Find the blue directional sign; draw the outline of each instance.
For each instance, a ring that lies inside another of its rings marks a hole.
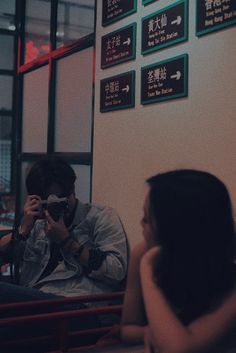
[[[143,105],[177,98],[184,97],[188,95],[188,55],[184,54],[179,56],[150,65],[146,66],[141,69],[141,102]]]
[[[135,103],[135,71],[131,71],[127,72],[111,77],[101,80],[100,87],[100,112],[106,112],[114,110],[130,108],[134,107]]]
[[[136,58],[136,23],[133,23],[130,25],[113,32],[106,35],[102,37],[101,56],[101,66],[103,69],[111,66],[125,62]]]
[[[147,54],[178,43],[188,40],[188,0],[181,0],[152,14],[147,16],[142,19],[142,54]]]
[[[216,1],[196,0],[196,35],[201,36],[206,34],[210,32],[217,31],[222,29],[236,24],[236,0],[221,0]]]

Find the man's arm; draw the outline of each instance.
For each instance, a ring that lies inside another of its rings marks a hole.
[[[0,253],[1,265],[4,265],[2,264],[7,263],[12,260],[11,259],[10,246],[12,237],[12,233],[8,233],[10,234],[7,234],[0,239]]]
[[[1,263],[4,263],[15,262],[17,258],[19,261],[23,255],[23,254],[25,247],[25,238],[18,235],[18,237],[17,238],[13,237],[13,233],[10,233],[1,238],[0,243],[0,253]]]
[[[106,207],[97,209],[94,207],[93,211],[86,220],[89,224],[88,231],[90,234],[86,242],[82,244],[75,228],[71,234],[65,225],[62,216],[58,221],[54,221],[46,210],[46,215],[48,222],[46,233],[49,238],[59,244],[63,252],[73,256],[73,260],[80,266],[82,266],[89,277],[94,278],[98,280],[110,282],[120,282],[126,276],[127,264],[127,239],[123,227],[119,218],[115,211],[111,208]]]
[[[19,230],[20,236],[24,237],[29,235],[34,226],[36,219],[41,216],[40,205],[41,198],[39,196],[35,195],[29,195],[27,198],[25,203],[23,212],[24,212],[23,216]]]
[[[88,266],[90,270],[89,277],[104,281],[113,282],[120,282],[125,278],[127,271],[127,267],[128,245],[126,235],[122,224],[117,214],[113,208],[105,207],[98,212],[94,226],[93,234],[93,238],[90,243]]]
[[[5,251],[6,247],[7,249],[9,245],[12,238],[12,233],[8,233],[10,234],[7,234],[2,237],[1,236],[0,243],[0,251]]]
[[[29,195],[26,200],[24,207],[24,214],[22,219],[21,224],[17,231],[17,239],[13,247],[11,242],[13,238],[13,233],[9,233],[0,239],[0,257],[2,253],[3,258],[6,258],[6,261],[12,261],[12,257],[14,258],[19,251],[22,252],[22,244],[18,244],[23,242],[20,240],[25,240],[30,233],[34,225],[36,219],[40,214],[39,207],[40,209],[40,197],[36,195]]]

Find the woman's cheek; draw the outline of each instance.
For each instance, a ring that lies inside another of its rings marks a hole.
[[[152,245],[153,247],[153,239],[152,232],[151,232],[149,227],[144,227],[143,232],[143,236],[148,247],[149,249]]]

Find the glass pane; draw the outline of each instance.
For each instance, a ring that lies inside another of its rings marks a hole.
[[[50,0],[26,0],[26,8],[25,31],[25,63],[29,62],[38,58],[48,53],[50,49]]]
[[[22,165],[21,174],[21,196],[20,201],[21,209],[22,211],[26,200],[27,194],[25,183],[27,175],[30,169],[34,163],[33,161],[31,162],[24,162],[20,165]]]
[[[10,116],[0,116],[0,140],[11,140],[12,126],[12,117]]]
[[[48,66],[44,66],[34,71],[28,73],[24,75],[23,103],[22,145],[22,152],[46,152],[47,148],[47,137],[48,115]]]
[[[13,82],[13,77],[9,76],[0,76],[0,110],[12,110],[12,100]]]
[[[72,169],[73,168],[75,172],[77,177],[75,185],[75,192],[78,199],[83,202],[90,202],[90,166],[80,165],[72,165]]]
[[[82,37],[86,36],[94,32],[94,22],[95,4],[95,0],[59,0],[58,7],[58,13],[57,36],[57,47],[69,44],[77,40]]]
[[[4,29],[13,30],[14,32],[15,28],[15,0],[1,0],[0,3],[0,28]]]
[[[58,61],[57,72],[56,112],[55,131],[55,151],[60,152],[91,152],[91,137],[92,115],[92,108],[93,104],[92,99],[93,71],[93,48],[89,48],[71,55]]]
[[[8,116],[0,116],[0,193],[6,193],[10,192],[11,180],[11,134],[12,122],[12,118]]]
[[[11,70],[13,69],[14,51],[14,37],[9,35],[0,35],[0,44],[1,52],[5,54],[4,55],[0,55],[0,69]]]

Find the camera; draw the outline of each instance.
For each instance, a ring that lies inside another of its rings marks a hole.
[[[65,215],[68,211],[68,200],[66,197],[62,198],[60,198],[53,194],[52,194],[48,196],[47,200],[42,200],[41,203],[42,210],[47,210],[52,218],[55,220],[53,221],[58,221],[60,217]]]

